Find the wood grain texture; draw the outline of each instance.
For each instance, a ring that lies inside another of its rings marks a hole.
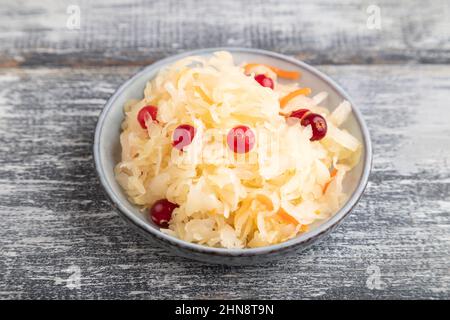
[[[220,1],[198,0],[110,0],[12,1],[2,0],[0,14],[0,66],[8,67],[21,66],[82,66],[145,65],[166,55],[190,49],[224,46],[234,46],[260,48],[293,55],[313,64],[418,63],[450,63],[450,2],[446,0],[425,1],[421,0],[377,0],[349,0],[339,1],[329,0],[307,1],[285,0],[234,0]],[[373,11],[366,12],[371,5],[377,5],[381,11],[381,30],[369,29],[366,22]],[[80,10],[80,28],[72,30],[66,27],[71,15],[66,12],[71,5],[77,5]]]
[[[0,69],[0,220],[0,298],[120,298],[131,299],[154,298],[321,298],[450,298],[450,133],[448,104],[450,85],[450,65],[377,65],[343,66],[321,65],[320,69],[336,79],[354,98],[368,122],[374,145],[374,168],[366,193],[353,212],[329,238],[303,253],[264,266],[232,267],[207,265],[172,256],[163,249],[154,247],[126,226],[106,201],[94,172],[91,153],[94,129],[97,117],[106,101],[118,86],[138,69],[131,67],[86,68],[24,68]],[[71,288],[67,280],[78,267],[81,275],[79,288]],[[280,38],[273,39],[273,44],[287,41],[287,34],[280,32]],[[65,43],[57,41],[62,52]],[[147,35],[147,42],[155,35]],[[277,10],[287,10],[281,5]]]
[[[357,1],[233,0],[228,1],[186,0],[111,0],[14,1],[0,0],[0,196],[0,298],[123,298],[127,299],[162,298],[450,298],[450,111],[448,107],[450,83],[450,3],[446,0]],[[256,47],[293,55],[314,64],[340,82],[350,93],[368,121],[374,145],[374,168],[366,193],[354,211],[328,239],[305,252],[264,266],[242,267],[211,266],[179,258],[151,245],[123,223],[104,197],[94,172],[91,153],[94,127],[101,108],[117,87],[140,67],[167,55],[185,50],[218,46]],[[367,7],[377,4],[381,11],[381,30],[367,29]],[[81,11],[80,30],[67,29],[69,5],[77,5]],[[81,282],[70,283],[79,270]]]

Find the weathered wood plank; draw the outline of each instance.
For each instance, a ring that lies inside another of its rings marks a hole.
[[[308,62],[316,64],[350,64],[411,62],[450,63],[450,1],[438,0],[425,3],[421,0],[390,1],[352,0],[339,1],[327,0],[312,1],[278,0],[227,1],[189,0],[102,0],[98,1],[78,0],[57,1],[5,1],[1,3],[0,18],[0,66],[80,66],[145,65],[166,55],[181,51],[206,47],[233,46],[261,48],[294,55]],[[367,20],[375,14],[374,4],[380,9],[381,29],[368,29]],[[78,6],[80,13],[80,29],[70,29],[66,25],[76,26],[72,19],[77,11],[70,11],[73,5]]]
[[[121,83],[138,69],[129,67],[89,69],[0,69],[0,216],[2,223],[0,230],[0,298],[190,298],[450,298],[450,138],[448,101],[450,85],[450,65],[423,66],[394,66],[320,66],[322,70],[334,77],[351,93],[368,121],[375,147],[374,168],[365,196],[341,227],[322,243],[305,252],[265,266],[231,267],[205,265],[172,256],[163,249],[154,247],[130,230],[112,210],[102,193],[92,165],[91,149],[96,118],[106,100]],[[71,289],[67,279],[74,278],[80,271],[80,286]]]

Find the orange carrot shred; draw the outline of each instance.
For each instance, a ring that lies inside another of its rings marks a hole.
[[[299,78],[300,77],[300,73],[296,71],[291,71],[275,68],[277,67],[270,67],[271,70],[276,73],[279,77],[287,79],[295,80]]]
[[[277,214],[278,214],[279,217],[288,223],[296,225],[298,224],[298,221],[286,212],[284,209],[280,208]]]
[[[280,106],[281,108],[285,107],[290,100],[300,95],[308,95],[311,93],[311,89],[306,87],[305,88],[301,88],[291,92],[282,98],[280,100]]]
[[[330,177],[332,177],[336,176],[337,172],[337,169],[333,168],[330,174]]]
[[[332,180],[328,180],[330,181],[326,182],[322,190],[322,193],[325,194]]]
[[[253,63],[248,63],[250,64],[246,64],[244,67],[244,70],[245,74],[249,74],[251,73],[250,70],[255,67],[261,64]]]
[[[325,184],[322,190],[323,194],[325,194],[331,182],[336,175],[337,173],[337,171],[334,167],[330,174],[330,180],[326,183]]]
[[[200,96],[203,100],[209,104],[214,104],[214,101],[205,93],[201,87],[197,86],[194,89]]]
[[[264,66],[270,69],[276,74],[280,77],[283,78],[295,80],[299,78],[300,76],[300,72],[295,71],[291,71],[280,69],[276,67],[264,64],[251,63],[244,65],[244,69],[246,74],[250,74],[251,69],[259,65]]]

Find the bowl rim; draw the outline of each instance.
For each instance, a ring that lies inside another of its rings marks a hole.
[[[308,242],[318,236],[329,231],[340,223],[350,212],[360,199],[367,185],[372,165],[372,145],[368,128],[359,109],[342,87],[329,77],[317,69],[298,59],[274,52],[261,49],[233,47],[216,47],[186,51],[178,54],[172,55],[157,61],[145,67],[136,73],[120,86],[108,100],[98,118],[95,133],[93,151],[96,171],[102,186],[108,197],[121,216],[145,233],[154,236],[171,244],[189,249],[196,252],[227,256],[253,256],[286,249]],[[270,57],[291,63],[307,70],[329,85],[340,95],[351,103],[353,113],[361,131],[365,152],[362,174],[357,186],[342,208],[337,211],[333,216],[312,230],[280,243],[263,247],[234,249],[210,247],[204,245],[188,242],[162,232],[137,217],[125,207],[110,186],[106,178],[106,174],[102,165],[100,147],[100,139],[105,120],[115,101],[128,87],[135,79],[151,70],[160,68],[187,56],[210,54],[217,51],[228,51],[232,53],[247,53]]]

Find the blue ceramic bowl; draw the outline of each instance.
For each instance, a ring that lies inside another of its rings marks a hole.
[[[372,149],[368,130],[360,112],[342,88],[331,79],[314,68],[298,60],[276,53],[255,49],[233,48],[214,48],[187,52],[169,57],[159,61],[143,69],[122,85],[108,101],[99,117],[95,133],[94,152],[95,165],[100,181],[113,205],[122,217],[144,236],[163,247],[181,256],[210,263],[237,265],[261,263],[273,259],[277,259],[286,254],[306,248],[331,232],[354,207],[362,195],[368,180],[371,167]],[[313,92],[325,91],[329,92],[329,97],[322,105],[330,109],[334,108],[344,99],[351,101],[353,108],[353,112],[350,118],[346,122],[344,127],[363,143],[363,150],[360,164],[351,171],[344,181],[344,188],[351,195],[348,200],[336,214],[311,230],[283,243],[260,248],[238,249],[213,248],[184,241],[162,233],[157,226],[147,220],[137,207],[129,202],[124,192],[115,180],[113,168],[119,162],[121,149],[119,139],[121,124],[124,118],[123,105],[128,99],[141,99],[146,82],[156,76],[159,70],[163,67],[187,56],[196,55],[206,56],[221,50],[226,50],[232,53],[236,63],[247,61],[258,62],[273,65],[284,69],[297,70],[303,74],[299,84],[312,88]]]

